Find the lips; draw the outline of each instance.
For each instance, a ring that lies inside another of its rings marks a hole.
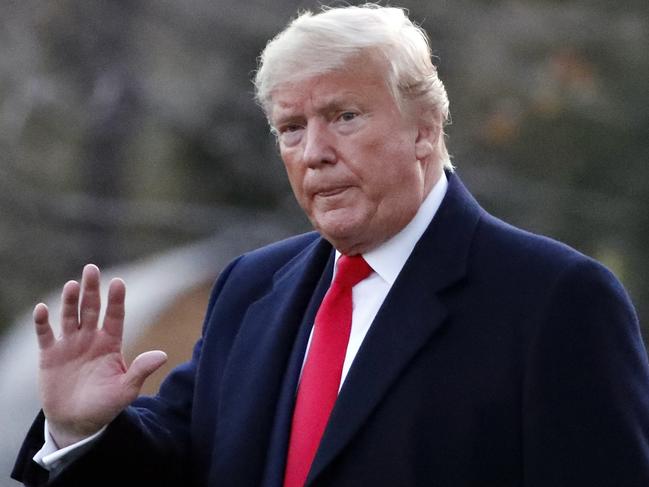
[[[341,194],[351,187],[349,186],[341,186],[339,187],[322,189],[315,192],[316,197],[317,196],[324,197],[332,197]]]

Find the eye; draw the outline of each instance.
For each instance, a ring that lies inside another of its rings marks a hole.
[[[277,133],[280,134],[289,133],[294,132],[301,129],[302,127],[301,125],[297,124],[286,124],[281,126],[277,129]]]
[[[292,146],[298,143],[303,129],[303,125],[296,123],[287,123],[279,126],[276,130],[276,135],[279,141],[286,146]]]
[[[351,112],[345,112],[341,113],[339,117],[338,117],[340,121],[346,122],[354,120],[358,115],[357,113]]]

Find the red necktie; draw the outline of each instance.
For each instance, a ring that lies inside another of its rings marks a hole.
[[[342,256],[338,259],[336,275],[324,298],[315,318],[314,331],[298,390],[292,424],[284,483],[284,487],[302,487],[305,481],[338,394],[342,370],[351,329],[352,311],[352,287],[369,275],[373,271],[361,256]]]

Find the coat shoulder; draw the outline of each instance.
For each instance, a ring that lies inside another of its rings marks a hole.
[[[612,274],[600,262],[568,245],[553,238],[519,228],[490,215],[485,212],[477,229],[474,247],[477,257],[483,262],[491,262],[508,267],[510,271],[517,269],[530,273],[535,272],[542,274],[563,274],[567,269],[578,268],[591,268],[597,273]]]

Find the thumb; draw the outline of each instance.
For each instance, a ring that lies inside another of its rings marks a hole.
[[[167,361],[167,353],[158,350],[145,352],[136,357],[127,371],[125,378],[125,382],[139,391],[147,377],[148,377],[159,368]]]

